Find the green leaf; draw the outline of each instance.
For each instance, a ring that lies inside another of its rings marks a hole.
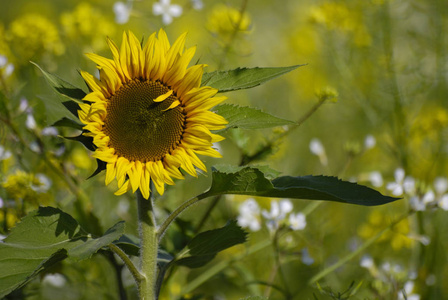
[[[212,187],[200,197],[207,197],[225,194],[234,194],[267,197],[333,201],[368,206],[381,205],[400,199],[383,195],[377,191],[362,185],[341,180],[335,177],[321,176],[300,176],[296,177],[288,176],[283,176],[270,180],[266,176],[263,172],[256,168],[245,167],[235,172],[228,172],[228,168],[220,170],[215,168],[212,169],[213,175]]]
[[[127,234],[123,234],[117,241],[113,242],[119,247],[128,255],[133,256],[137,256],[139,255],[140,247],[140,241],[138,237],[131,235]]]
[[[274,116],[268,113],[262,112],[261,110],[249,107],[242,107],[237,105],[231,104],[224,104],[215,107],[214,110],[215,112],[223,117],[229,122],[225,129],[219,131],[223,131],[231,128],[254,129],[258,129],[275,127],[294,124],[295,122],[280,118]]]
[[[63,96],[76,102],[82,103],[82,99],[85,97],[86,93],[81,89],[73,85],[59,77],[44,70],[37,64],[33,62],[30,62],[34,65],[40,70],[49,84],[58,94]]]
[[[73,116],[77,117],[77,111],[79,107],[78,103],[82,103],[82,100],[86,94],[83,90],[69,83],[57,76],[47,72],[34,62],[30,62],[34,65],[41,71],[49,85],[51,86],[56,93],[57,97],[51,96],[38,96],[43,102],[47,111],[47,124],[53,124],[62,118],[75,119]]]
[[[66,139],[73,140],[77,141],[81,143],[88,149],[91,151],[95,151],[96,147],[93,143],[93,137],[91,137],[83,135],[84,132],[79,135],[80,136],[70,137],[63,137]]]
[[[259,296],[250,296],[248,297],[239,299],[242,300],[267,300],[270,298]]]
[[[235,245],[240,244],[245,242],[247,233],[240,227],[236,223],[236,221],[231,221],[222,228],[207,231],[199,234],[190,241],[187,246],[188,247],[190,256],[179,259],[176,263],[191,268],[196,268],[201,267],[213,259],[216,255],[219,252]]]
[[[226,92],[235,90],[252,88],[296,69],[305,65],[294,65],[296,66],[282,67],[272,67],[262,68],[258,67],[254,68],[238,68],[233,70],[223,71],[216,71],[204,74],[202,80],[202,86],[209,86],[217,89],[221,92]]]
[[[50,126],[61,127],[68,127],[80,130],[85,126],[73,120],[66,117],[63,117],[63,118],[57,121]]]
[[[124,231],[124,222],[120,222],[111,228],[102,236],[98,238],[94,238],[80,227],[76,220],[69,215],[56,208],[48,207],[41,207],[37,210],[32,212],[13,228],[9,236],[0,243],[0,298],[23,286],[40,272],[63,259],[68,258],[73,261],[77,261],[89,258],[101,248],[106,246],[121,236]]]

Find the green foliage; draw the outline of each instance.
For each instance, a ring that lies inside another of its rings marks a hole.
[[[94,238],[83,230],[74,218],[58,209],[50,207],[41,207],[24,218],[11,232],[0,246],[0,298],[25,284],[41,272],[58,262],[66,258],[72,261],[78,261],[90,258],[96,252],[120,237],[124,231],[124,222],[120,222],[108,230],[102,237]]]
[[[294,122],[273,116],[270,114],[261,111],[261,110],[249,107],[242,107],[237,105],[231,104],[225,104],[217,106],[213,110],[218,114],[224,117],[228,122],[228,123],[225,129],[221,130],[222,131],[232,128],[253,129],[261,129],[294,124]]]
[[[76,112],[79,108],[78,104],[75,102],[82,103],[82,100],[86,94],[83,90],[71,84],[57,76],[46,71],[36,63],[30,62],[34,65],[41,71],[49,85],[51,86],[56,93],[57,97],[49,96],[40,96],[47,110],[47,122],[50,124],[58,123],[62,119],[74,120],[73,115],[77,116]],[[66,122],[61,122],[58,126],[69,124]]]
[[[195,268],[202,267],[214,258],[218,252],[222,251],[235,245],[240,244],[245,242],[247,233],[240,227],[236,223],[236,221],[231,221],[222,228],[207,231],[199,234],[190,241],[187,246],[189,255],[176,261],[177,265],[182,265],[191,268]]]
[[[335,177],[319,176],[300,176],[296,177],[288,176],[283,176],[270,180],[258,169],[249,167],[239,168],[232,172],[228,167],[221,170],[213,168],[213,179],[211,189],[201,196],[205,197],[226,194],[248,195],[265,197],[303,199],[314,200],[324,200],[368,206],[385,204],[399,199],[383,195],[377,191],[364,186],[349,182],[343,181]]]
[[[254,68],[238,68],[233,70],[223,71],[216,71],[204,74],[202,80],[202,85],[206,85],[217,89],[221,92],[226,92],[255,87],[298,68],[305,65],[294,65],[296,66],[282,67],[272,67],[262,68],[258,67]]]

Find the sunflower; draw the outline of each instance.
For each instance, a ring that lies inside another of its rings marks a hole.
[[[100,73],[100,80],[86,72],[80,72],[92,92],[85,96],[78,112],[80,121],[84,124],[84,135],[91,137],[96,148],[93,156],[106,163],[106,185],[117,178],[118,188],[115,194],[120,195],[131,189],[134,193],[138,188],[147,200],[150,193],[150,180],[160,194],[164,194],[164,184],[174,185],[173,179],[184,179],[180,169],[197,178],[196,168],[206,172],[206,167],[196,154],[221,158],[219,152],[212,148],[212,144],[224,138],[210,131],[224,129],[227,122],[222,116],[208,110],[223,101],[226,97],[214,97],[219,90],[200,85],[205,65],[199,64],[188,67],[196,49],[195,47],[184,49],[186,33],[181,35],[171,46],[165,32],[161,29],[157,34],[153,33],[143,47],[132,32],[123,33],[123,39],[120,49],[111,39],[107,41],[112,53],[113,59],[108,59],[95,54],[86,54],[90,59],[96,63]]]

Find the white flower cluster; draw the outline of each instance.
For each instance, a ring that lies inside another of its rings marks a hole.
[[[291,201],[287,199],[283,199],[279,201],[272,201],[270,211],[265,210],[261,210],[257,202],[253,198],[249,198],[239,206],[239,215],[237,219],[239,225],[244,228],[248,228],[252,231],[257,231],[261,229],[262,221],[262,217],[265,221],[267,227],[272,233],[278,229],[283,225],[287,226],[293,230],[303,230],[306,226],[306,216],[302,213],[292,213],[293,205]]]
[[[406,272],[402,266],[398,264],[393,264],[386,262],[378,266],[375,263],[373,259],[370,255],[364,255],[360,261],[360,266],[367,269],[374,277],[384,282],[391,283],[392,278],[402,277],[404,274],[408,280],[404,284],[403,289],[398,292],[397,299],[402,300],[406,299],[411,300],[420,300],[420,295],[414,292],[414,281],[412,281],[416,279],[416,272]],[[427,284],[430,284],[433,278],[430,274],[428,277]]]
[[[428,189],[425,193],[418,193],[416,186],[416,180],[410,176],[405,176],[405,171],[401,168],[397,168],[394,175],[396,181],[388,183],[386,187],[395,196],[399,196],[406,195],[410,197],[410,204],[413,210],[418,211],[423,211],[431,207],[439,207],[448,212],[448,179],[444,177],[437,177],[433,184],[433,188]]]
[[[12,63],[8,63],[8,60],[6,56],[0,54],[0,75],[5,77],[4,78],[10,77],[9,76],[13,73],[14,69],[14,65]]]

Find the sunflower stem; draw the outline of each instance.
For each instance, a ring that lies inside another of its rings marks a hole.
[[[156,293],[157,265],[158,243],[156,223],[154,213],[152,196],[147,200],[143,197],[140,191],[137,191],[138,209],[138,213],[139,231],[141,242],[140,256],[142,280],[138,284],[139,294],[141,300],[155,300],[159,297]]]

